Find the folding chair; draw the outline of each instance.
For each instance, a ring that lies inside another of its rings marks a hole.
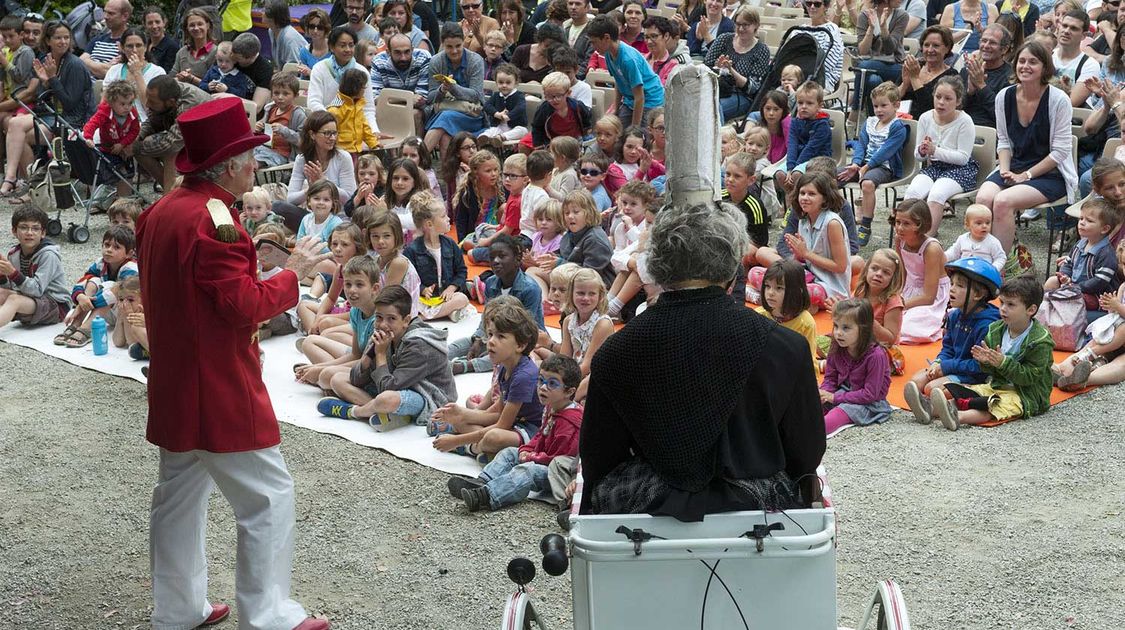
[[[543,102],[541,98],[533,95],[527,95],[525,101],[526,114],[528,122],[534,120],[538,108]],[[513,152],[516,146],[520,143],[521,139],[517,139],[511,140],[505,140],[502,144],[502,152],[505,157]]]
[[[996,167],[997,158],[996,149],[997,138],[996,129],[977,125],[975,129],[974,147],[972,153],[972,158],[976,160],[979,166],[975,187],[971,190],[956,194],[950,197],[947,202],[956,212],[956,203],[963,200],[971,201],[975,200],[977,191],[991,173]]]
[[[799,7],[776,7],[772,13],[774,15],[789,18],[804,18],[806,17],[804,9]]]
[[[407,137],[415,134],[414,113],[414,106],[415,96],[413,92],[388,88],[384,88],[376,100],[376,118],[381,133],[394,136],[393,139],[380,140],[380,148],[388,150],[399,148]]]
[[[243,105],[251,127],[255,125],[257,119],[258,113],[257,105],[253,100],[241,99]]]

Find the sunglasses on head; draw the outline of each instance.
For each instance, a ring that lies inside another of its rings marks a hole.
[[[579,173],[584,176],[599,176],[602,172],[598,169],[579,169]]]

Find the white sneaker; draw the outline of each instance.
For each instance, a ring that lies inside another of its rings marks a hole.
[[[470,317],[477,311],[470,305],[457,310],[450,314],[450,319],[453,323],[457,323],[462,320]]]
[[[1020,219],[1024,221],[1032,221],[1040,219],[1042,217],[1042,213],[1040,209],[1036,208],[1032,208],[1027,210],[1026,210],[1020,215]]]
[[[913,413],[916,421],[921,424],[930,424],[933,419],[933,413],[929,399],[924,396],[914,381],[907,381],[904,387],[903,395],[910,409]]]
[[[932,389],[930,397],[932,407],[945,428],[950,431],[955,431],[960,427],[958,410],[954,402],[946,397],[943,388],[936,387]]]

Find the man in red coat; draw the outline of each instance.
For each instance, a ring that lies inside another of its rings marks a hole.
[[[191,628],[220,622],[229,614],[229,606],[208,602],[205,539],[208,498],[216,484],[233,508],[238,522],[236,588],[241,628],[269,630],[317,630],[328,628],[328,621],[308,619],[302,606],[289,597],[295,521],[293,484],[279,449],[280,432],[261,374],[256,333],[259,324],[297,304],[299,281],[322,259],[320,241],[304,238],[290,257],[285,270],[267,281],[259,280],[255,248],[230,205],[253,186],[256,164],[251,150],[269,137],[252,133],[240,99],[212,100],[182,113],[178,120],[186,144],[175,161],[185,180],[140,216],[137,226],[141,287],[150,347],[148,440],[160,448],[159,479],[154,491],[150,520],[150,544],[154,607],[151,619],[154,628]]]

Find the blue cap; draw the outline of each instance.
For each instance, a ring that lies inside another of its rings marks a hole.
[[[971,256],[945,263],[946,272],[959,273],[985,285],[989,290],[989,299],[993,299],[998,295],[1002,279],[999,271],[989,262],[979,257]]]

